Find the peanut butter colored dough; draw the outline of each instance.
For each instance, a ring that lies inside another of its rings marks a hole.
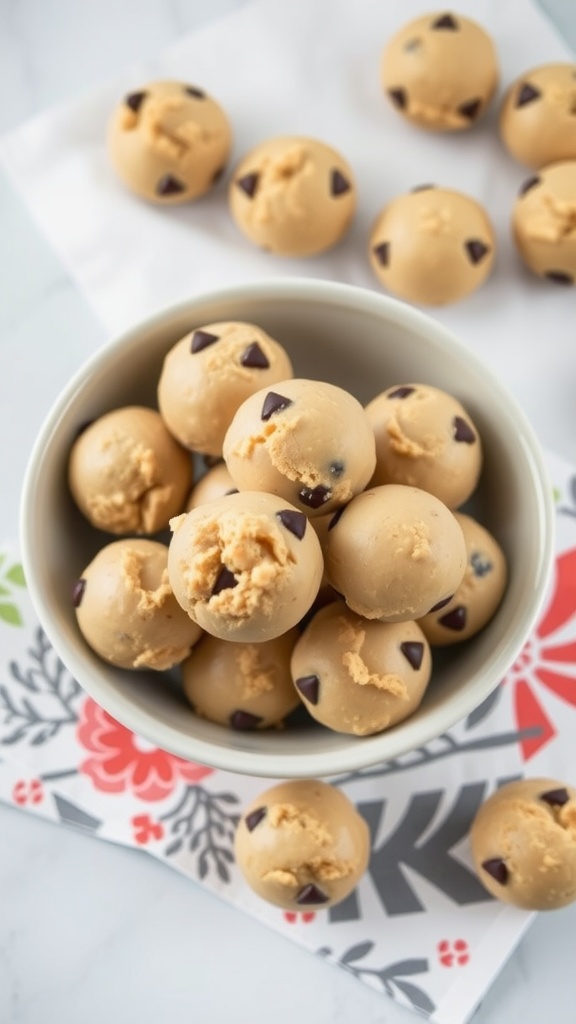
[[[471,848],[476,870],[481,881],[490,893],[501,900],[529,910],[551,910],[563,907],[576,900],[576,789],[562,782],[547,778],[531,778],[508,783],[488,798],[478,811],[470,833]]]
[[[395,484],[389,484],[368,489],[354,498],[333,520],[325,553],[326,576],[331,584],[344,598],[351,610],[366,618],[397,622],[420,618],[454,593],[461,582],[466,568],[466,549],[462,530],[452,512],[436,497],[421,489]]]
[[[573,285],[576,281],[576,159],[554,164],[544,168],[524,183],[514,205],[512,215],[512,227],[515,244],[525,264],[537,275],[562,285]]]
[[[493,42],[485,30],[475,21],[453,12],[436,12],[418,18],[403,26],[387,43],[381,59],[381,80],[385,93],[398,112],[408,120],[422,128],[439,132],[455,132],[470,128],[486,110],[497,86],[499,74],[497,56]]]
[[[68,470],[69,486],[74,499],[80,510],[96,528],[115,534],[152,534],[168,526],[169,519],[182,511],[192,480],[192,465],[189,454],[174,439],[166,428],[159,413],[147,407],[128,406],[111,411],[89,424],[76,439],[71,451]]]
[[[351,169],[339,153],[324,143],[313,138],[279,137],[265,141],[244,156],[234,171],[229,190],[230,213],[242,233],[255,244],[278,255],[292,257],[308,257],[336,245],[348,228],[356,209],[356,188]]]
[[[228,160],[231,146],[231,130],[227,116],[217,102],[196,86],[174,81],[157,81],[125,96],[112,115],[108,130],[108,149],[111,162],[119,177],[128,188],[143,199],[162,204],[177,204],[195,199],[208,191],[219,178]]]
[[[168,566],[170,582],[178,602],[198,624],[209,633],[224,640],[255,643],[273,639],[297,624],[311,606],[319,589],[323,568],[320,544],[305,515],[282,499],[270,494],[251,492],[243,492],[209,502],[172,521],[173,535],[169,550]]]
[[[455,644],[468,639],[480,631],[496,613],[506,589],[507,571],[506,559],[500,545],[487,529],[470,516],[455,512],[455,517],[462,530],[467,550],[467,565],[463,579],[450,601],[435,611],[419,619],[419,624],[432,646],[445,646]]]
[[[208,469],[206,473],[201,477],[193,488],[186,504],[185,511],[189,511],[209,501],[222,497],[237,490],[234,483],[224,462],[220,462]]]
[[[223,454],[231,476],[239,489],[261,490],[282,496],[311,516],[320,516],[342,505],[367,485],[375,467],[375,441],[368,417],[358,400],[342,388],[318,380],[293,379],[281,382],[271,390],[263,389],[254,394],[239,407],[225,436]]]
[[[520,162],[536,169],[562,160],[576,160],[576,63],[556,63],[536,67],[526,72],[514,81],[507,91],[500,112],[499,126],[502,142],[511,155]]]
[[[114,665],[128,669],[148,668],[163,671],[184,660],[203,632],[181,609],[175,599],[168,581],[167,562],[168,551],[166,546],[158,542],[140,538],[130,538],[112,542],[100,550],[84,571],[74,590],[74,603],[79,627],[87,643],[101,658]]]
[[[354,889],[367,868],[370,855],[370,836],[367,824],[344,793],[335,787],[319,780],[292,780],[275,786],[262,793],[251,802],[242,815],[235,835],[235,855],[237,864],[247,883],[264,900],[287,910],[323,909],[344,900]]]
[[[461,192],[425,185],[393,199],[380,213],[373,226],[369,243],[369,257],[375,276],[388,290],[409,301],[426,305],[439,306],[459,301],[480,286],[490,273],[494,260],[496,240],[493,228],[484,208],[471,197]]]
[[[362,736],[378,733],[409,717],[419,706],[429,681],[432,667],[429,644],[416,622],[387,623],[376,620],[369,621],[354,614],[341,600],[328,605],[316,614],[297,642],[292,656],[291,667],[294,683],[311,715],[321,723],[334,731]]]
[[[292,365],[283,347],[258,326],[243,322],[217,322],[198,327],[181,339],[166,355],[158,385],[158,405],[167,427],[178,441],[190,449],[216,456],[221,455],[225,433],[239,405],[256,391],[292,376]]]
[[[482,465],[482,447],[479,434],[468,413],[456,398],[438,388],[417,383],[392,386],[374,398],[365,408],[375,434],[377,462],[371,485],[397,483],[419,487],[435,495],[451,509],[457,508],[467,500],[476,488]]]
[[[297,629],[293,628],[280,636],[262,643],[237,643],[207,635],[199,642],[183,665],[184,691],[195,712],[202,717],[237,730],[262,729],[280,725],[288,714],[301,703],[292,683],[290,671],[290,657],[299,634]]]

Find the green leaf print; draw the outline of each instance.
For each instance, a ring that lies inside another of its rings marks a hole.
[[[11,603],[0,603],[0,619],[1,619],[10,625],[17,626],[22,626],[23,622],[22,617],[17,607]]]
[[[25,587],[26,583],[24,575],[22,564],[14,563],[5,575],[5,579],[16,586]]]

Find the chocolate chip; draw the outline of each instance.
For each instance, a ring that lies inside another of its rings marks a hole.
[[[328,525],[328,531],[332,530],[337,524],[341,517],[345,509],[345,506],[343,506],[337,510],[332,517]]]
[[[262,369],[269,368],[270,364],[268,359],[258,343],[256,341],[249,344],[240,357],[240,363],[244,366],[249,368]]]
[[[541,178],[537,175],[531,177],[524,181],[519,190],[518,195],[521,196],[525,194],[533,188],[537,186],[541,182]]]
[[[190,352],[194,354],[206,348],[219,340],[219,336],[213,334],[201,329],[193,331],[190,347]]]
[[[482,100],[478,98],[458,105],[457,112],[471,121],[477,118],[482,105]]]
[[[318,703],[319,695],[319,691],[320,679],[315,675],[311,675],[302,677],[295,680],[295,686],[310,704],[316,705]]]
[[[261,806],[246,815],[245,820],[246,826],[250,832],[264,819],[267,813],[267,807]]]
[[[413,187],[410,191],[414,193],[420,192],[425,190],[429,190],[435,187],[434,185],[426,183]]]
[[[387,242],[383,242],[373,247],[373,252],[379,264],[384,267],[388,266],[389,260],[389,255],[390,243]]]
[[[338,169],[332,169],[330,180],[330,190],[332,196],[337,196],[347,192],[351,187],[350,183]]]
[[[387,394],[388,399],[403,399],[407,397],[411,394],[416,390],[413,386],[402,386],[395,388]]]
[[[248,731],[256,729],[259,723],[263,720],[261,717],[239,709],[231,713],[229,721],[232,728],[238,731]]]
[[[405,109],[407,103],[407,99],[406,92],[403,88],[396,88],[388,90],[388,94],[395,106],[400,109]]]
[[[534,101],[540,98],[541,94],[539,89],[529,83],[524,83],[521,87],[517,97],[516,106],[518,108]]]
[[[307,518],[305,514],[301,512],[288,509],[284,509],[276,513],[277,518],[280,520],[286,529],[299,539],[303,539],[307,524]]]
[[[567,273],[562,271],[551,270],[546,272],[544,275],[547,279],[559,284],[566,285],[572,285],[574,282],[573,278]]]
[[[259,181],[259,174],[255,171],[244,176],[236,181],[236,185],[250,198],[253,198]]]
[[[238,585],[238,581],[232,572],[223,564],[216,578],[212,591],[212,596],[219,594],[222,591],[226,589],[231,589]]]
[[[83,598],[87,582],[85,578],[80,578],[74,584],[72,592],[72,603],[75,608],[79,607]]]
[[[492,858],[482,862],[481,867],[500,884],[503,885],[507,884],[509,874],[508,869],[503,859],[499,858]]]
[[[205,99],[206,95],[204,91],[195,86],[187,85],[183,88],[185,92],[192,97],[198,99]]]
[[[169,174],[167,174],[158,181],[155,191],[158,196],[165,196],[178,194],[185,191],[186,187],[183,183],[173,176]]]
[[[430,610],[429,614],[433,613],[439,610],[447,605],[452,599],[454,595],[451,595],[446,598],[436,603]]]
[[[548,791],[540,795],[539,798],[551,806],[562,806],[569,801],[570,797],[566,788],[562,787],[557,789]]]
[[[313,509],[319,508],[328,501],[332,495],[332,490],[322,485],[318,485],[314,488],[302,487],[298,493],[299,500],[307,506]]]
[[[299,891],[296,897],[296,903],[299,905],[308,905],[323,904],[327,902],[329,897],[313,884],[308,884]]]
[[[450,30],[454,31],[459,30],[459,25],[455,18],[450,13],[446,13],[434,21],[430,27],[434,30]]]
[[[439,618],[438,622],[445,627],[455,632],[459,632],[464,630],[466,626],[467,616],[466,608],[462,605],[458,605],[449,612]]]
[[[469,561],[472,568],[473,574],[476,578],[481,578],[490,573],[493,569],[493,563],[484,555],[480,552],[476,551],[471,554]]]
[[[453,437],[455,441],[461,443],[472,444],[476,442],[476,435],[467,421],[459,416],[455,416],[453,420]]]
[[[340,478],[344,472],[345,466],[344,462],[340,460],[335,460],[330,463],[329,468],[331,475],[337,478]]]
[[[465,242],[464,246],[471,262],[475,265],[482,261],[486,255],[490,252],[490,247],[480,240],[476,239],[472,239]]]
[[[407,641],[400,644],[400,650],[413,669],[417,671],[421,666],[424,653],[424,645],[422,642],[412,641]]]
[[[146,91],[137,91],[126,96],[124,102],[132,111],[137,112],[139,109],[147,94]]]
[[[270,390],[265,397],[262,408],[261,415],[261,420],[266,421],[273,415],[292,405],[292,400]]]

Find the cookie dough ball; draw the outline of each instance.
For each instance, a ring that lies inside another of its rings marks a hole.
[[[210,501],[238,491],[224,462],[219,462],[210,467],[193,488],[186,504],[185,511],[190,511]]]
[[[197,86],[174,81],[162,81],[151,83],[126,95],[113,114],[108,131],[108,151],[113,167],[124,184],[143,199],[162,204],[175,204],[195,199],[208,191],[220,176],[228,160],[231,146],[231,131],[228,118],[218,103]]]
[[[416,19],[407,24],[391,38],[384,50],[381,63],[381,80],[385,93],[398,112],[415,125],[433,131],[457,132],[470,128],[486,110],[496,89],[499,75],[497,56],[493,42],[484,29],[474,21],[456,13],[436,12]]]
[[[246,492],[230,495],[201,506],[171,522],[173,535],[169,550],[168,568],[171,585],[181,607],[210,634],[225,640],[254,643],[272,639],[294,627],[310,608],[319,589],[323,568],[322,554],[318,540],[305,515],[282,499],[266,493]]]
[[[140,538],[131,538],[112,542],[98,552],[75,585],[73,597],[78,625],[87,643],[102,659],[116,666],[127,669],[145,668],[163,671],[183,661],[203,632],[182,610],[175,599],[168,580],[166,546],[158,542]]]
[[[459,192],[433,186],[423,186],[391,201],[380,213],[372,229],[369,245],[369,257],[375,276],[389,291],[406,300],[427,305],[440,306],[461,300],[481,285],[491,272],[495,253],[495,233],[483,207],[469,196]]]
[[[69,486],[76,504],[94,527],[115,534],[152,534],[167,527],[170,518],[181,513],[192,482],[192,464],[188,453],[179,445],[166,428],[159,413],[147,407],[129,406],[109,412],[88,425],[77,438],[71,450],[68,471]]]
[[[248,885],[263,899],[286,910],[323,909],[340,902],[352,892],[367,868],[370,854],[370,836],[367,824],[343,792],[323,782],[315,780],[295,780],[279,784],[260,794],[245,810],[238,825],[235,838],[235,855],[237,864]]]
[[[528,910],[551,910],[563,907],[576,900],[576,789],[550,778],[534,778],[508,783],[495,792],[481,807],[473,823],[470,835],[471,849],[478,876],[488,891],[500,900]]]
[[[520,76],[509,88],[504,98],[500,115],[499,126],[502,142],[510,154],[518,161],[530,167],[537,168],[560,161],[576,159],[576,64],[558,63],[534,68]]]
[[[242,402],[255,392],[292,376],[292,365],[283,347],[258,326],[244,322],[217,322],[198,327],[175,344],[165,357],[158,385],[158,403],[161,414],[169,430],[180,443],[193,450],[220,457],[225,433],[236,411]]]
[[[498,609],[506,588],[507,576],[506,560],[502,549],[489,531],[470,516],[456,512],[455,517],[462,530],[467,550],[467,564],[463,580],[451,599],[442,607],[420,619],[419,623],[429,642],[435,646],[448,646],[468,639],[480,631],[492,618]]]
[[[281,724],[286,716],[299,705],[300,701],[292,683],[290,671],[290,657],[299,634],[297,629],[292,629],[276,638],[262,643],[237,643],[206,636],[199,642],[183,665],[184,691],[197,714],[216,723],[242,731],[268,728]]]
[[[342,505],[365,487],[371,478],[375,464],[375,441],[368,417],[358,400],[342,388],[317,380],[294,379],[280,382],[277,388],[260,390],[240,406],[226,434],[223,447],[224,459],[238,489],[259,490],[282,496],[311,516],[322,515]]]
[[[339,153],[322,142],[311,138],[279,137],[264,142],[247,154],[235,169],[229,192],[230,212],[241,232],[252,242],[277,255],[292,257],[308,257],[336,245],[348,228],[356,209],[356,188],[351,169]]]
[[[437,605],[453,595],[462,581],[466,566],[466,548],[462,531],[452,512],[436,497],[423,490],[403,485],[390,484],[369,489],[356,497],[333,519],[325,555],[326,575],[331,584],[344,598],[351,610],[366,618],[397,622],[421,618]]]
[[[337,601],[320,610],[314,617],[296,644],[291,664],[294,683],[311,715],[324,725],[337,732],[363,736],[376,734],[408,718],[419,706],[431,676],[432,665],[429,645],[420,627],[414,622],[388,623],[361,618],[347,608],[343,601]]]
[[[574,285],[576,277],[576,160],[554,164],[545,168],[524,183],[514,205],[512,216],[512,227],[514,240],[523,262],[536,274],[560,285]]]
[[[428,385],[412,383],[392,386],[372,400],[365,408],[375,434],[377,462],[371,485],[396,483],[419,487],[433,494],[451,509],[457,508],[467,500],[476,488],[482,465],[482,446],[478,432],[469,415],[458,400],[446,392]]]

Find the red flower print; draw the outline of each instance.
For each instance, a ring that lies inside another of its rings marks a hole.
[[[458,939],[454,941],[442,940],[437,944],[437,951],[440,964],[446,967],[460,966],[464,966],[468,963],[470,959],[468,943],[462,939]]]
[[[44,799],[44,792],[42,783],[40,779],[35,778],[31,780],[18,780],[15,784],[12,791],[12,798],[17,805],[22,806],[29,804],[39,804]]]
[[[298,912],[290,911],[284,911],[283,914],[284,919],[289,923],[294,924],[299,922],[308,923],[314,919],[316,915],[313,911]]]
[[[161,839],[164,834],[164,828],[161,823],[147,815],[136,815],[130,820],[134,830],[134,838],[137,843],[141,845],[145,845],[151,841]]]
[[[576,708],[576,641],[573,628],[576,624],[576,549],[560,555],[556,563],[555,583],[549,604],[539,624],[504,680],[514,686],[514,706],[518,729],[529,734],[520,741],[522,758],[527,761],[555,737],[557,730],[546,713],[537,696],[537,687],[541,684],[563,701]],[[571,627],[572,637],[566,635],[567,627]]]
[[[89,776],[96,789],[110,793],[130,792],[143,801],[159,801],[171,793],[179,781],[194,783],[211,773],[212,769],[177,757],[145,741],[120,724],[91,699],[87,698],[80,710],[77,732],[77,740],[92,755],[79,764],[79,771]]]

